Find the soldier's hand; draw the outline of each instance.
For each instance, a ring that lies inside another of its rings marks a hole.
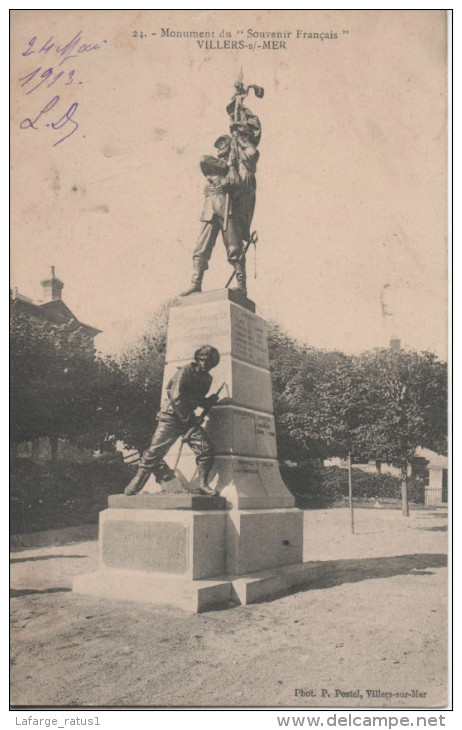
[[[231,167],[228,172],[226,179],[227,183],[233,186],[238,185],[240,182],[240,178],[237,172]]]
[[[206,399],[207,408],[212,407],[218,402],[219,397],[217,394],[213,394]]]

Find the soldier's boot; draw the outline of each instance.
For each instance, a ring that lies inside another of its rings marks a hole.
[[[208,475],[211,468],[209,464],[199,464],[198,470],[199,482],[195,491],[195,493],[205,495],[212,496],[216,496],[216,491],[208,485]]]
[[[184,291],[180,293],[180,296],[183,297],[187,296],[193,293],[200,292],[202,291],[202,282],[204,270],[201,264],[195,261],[193,263],[193,273],[191,279],[191,286]]]
[[[175,473],[168,465],[163,459],[159,464],[154,470],[155,477],[158,484],[162,484],[169,481],[173,480],[175,477]]]
[[[125,495],[130,496],[138,494],[142,489],[145,485],[149,478],[151,471],[145,467],[140,466],[134,478],[130,482],[125,489],[124,492]]]
[[[246,267],[245,258],[239,261],[233,262],[233,265],[236,277],[236,286],[232,288],[235,291],[241,291],[247,297],[246,280]]]

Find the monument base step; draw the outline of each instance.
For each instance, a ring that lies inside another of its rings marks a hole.
[[[73,591],[77,593],[106,599],[131,601],[161,605],[173,606],[195,613],[232,603],[231,583],[227,579],[200,580],[193,581],[189,577],[146,572],[107,568],[103,568],[97,571],[79,576],[74,580]]]
[[[305,562],[286,566],[231,578],[232,588],[232,599],[236,604],[244,605],[266,599],[280,597],[290,592],[296,588],[313,585],[322,574],[322,563]]]
[[[190,612],[196,613],[225,606],[233,607],[282,596],[295,588],[313,585],[322,573],[322,564],[306,562],[240,576],[220,576],[207,580],[193,580],[184,576],[176,576],[138,571],[104,568],[97,571],[79,576],[74,580],[73,591],[80,594],[107,599],[132,601],[177,607]]]
[[[109,508],[137,509],[172,510],[182,510],[205,511],[221,509],[226,509],[226,499],[218,495],[211,496],[205,495],[179,494],[152,494],[143,492],[136,495],[130,496],[123,494],[118,494],[110,495],[108,499],[108,504]]]

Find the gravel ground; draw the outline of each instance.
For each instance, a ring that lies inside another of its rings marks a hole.
[[[442,511],[416,511],[406,520],[397,510],[365,509],[355,511],[356,535],[350,535],[348,510],[341,509],[305,512],[304,560],[323,562],[328,570],[316,585],[283,598],[231,609],[191,615],[177,609],[85,597],[70,592],[73,577],[97,568],[96,526],[89,525],[14,537],[11,559],[11,702],[13,706],[148,707],[414,707],[439,708],[447,705],[447,514]]]

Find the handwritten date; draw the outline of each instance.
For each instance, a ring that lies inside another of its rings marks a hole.
[[[21,56],[27,57],[35,53],[40,54],[48,54],[51,50],[52,54],[56,53],[62,59],[58,65],[61,66],[67,61],[72,58],[77,58],[79,55],[96,51],[102,47],[99,43],[82,43],[82,31],[78,31],[68,43],[60,45],[54,41],[54,36],[52,36],[41,46],[37,42],[37,37],[35,36],[28,41],[28,46]],[[106,43],[105,39],[102,43]]]
[[[25,97],[40,89],[48,89],[57,83],[53,93],[62,87],[73,84],[79,85],[84,82],[75,79],[77,61],[73,61],[73,70],[69,70],[71,63],[64,69],[60,68],[67,61],[71,59],[77,59],[83,55],[96,52],[106,44],[106,40],[95,43],[86,41],[81,29],[66,43],[58,42],[52,34],[43,44],[35,35],[28,41],[27,46],[20,55],[26,58],[35,54],[38,56],[34,64],[35,68],[19,78],[19,86],[23,89]],[[24,118],[19,125],[22,130],[39,130],[45,127],[63,134],[58,140],[57,135],[52,135],[54,142],[52,146],[55,147],[69,138],[80,128],[75,116],[80,105],[75,101],[63,112],[69,102],[63,101],[58,93],[46,103],[39,101],[32,107],[34,111]],[[42,91],[33,96],[40,98]],[[47,57],[44,63],[43,55]]]
[[[54,75],[54,78],[46,86],[48,89],[62,77],[69,79],[64,81],[64,85],[69,85],[73,83],[75,71],[74,69],[66,73],[65,71],[54,72],[54,69],[50,67],[42,72],[39,77],[37,74],[43,69],[40,66],[25,76],[19,79],[21,88],[22,88],[28,85],[30,81],[40,79],[42,79],[27,91],[26,90],[26,95],[30,94],[38,88]],[[80,84],[83,82],[77,82]]]

